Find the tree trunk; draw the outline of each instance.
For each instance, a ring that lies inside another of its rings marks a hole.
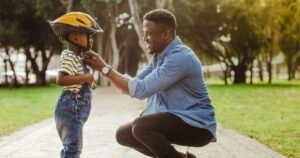
[[[145,44],[143,40],[143,27],[142,23],[140,19],[137,1],[135,0],[129,0],[129,5],[131,13],[133,20],[134,27],[136,32],[138,36],[139,41],[139,45],[146,57],[147,61],[151,60],[150,59],[150,54],[149,54],[147,49],[145,48]]]
[[[111,30],[110,34],[111,44],[113,56],[112,59],[112,67],[117,70],[119,63],[120,58],[119,55],[119,49],[117,44],[116,35],[116,27],[115,23],[114,18],[111,18]]]
[[[40,71],[39,73],[40,83],[41,86],[47,86],[48,84],[47,85],[46,75],[46,71],[42,70],[44,71]]]
[[[29,82],[29,71],[28,62],[29,60],[27,56],[26,55],[25,68],[25,86],[27,86]]]
[[[96,35],[97,39],[97,51],[96,51],[103,59],[104,55],[103,53],[104,51],[104,46],[103,42],[104,36],[103,34],[98,34]],[[97,80],[97,85],[101,85],[101,74],[98,72],[97,78],[98,77],[96,80]]]
[[[292,75],[293,71],[292,73],[293,69],[292,71],[293,67],[292,60],[289,56],[287,59],[287,64],[288,78],[289,81],[292,80]]]
[[[268,75],[269,73],[268,83],[271,84],[272,82],[273,73],[272,72],[273,68],[272,64],[274,51],[276,50],[274,50],[275,48],[274,49],[275,41],[275,37],[274,33],[275,34],[273,30],[273,27],[271,30],[271,39],[272,39],[269,52],[268,56],[267,67]]]
[[[223,77],[224,83],[226,86],[228,83],[228,76],[229,72],[230,68],[229,70],[228,64],[227,66],[226,63],[224,63],[225,67],[224,69],[221,63],[220,66],[222,70],[223,74],[224,79]]]
[[[259,75],[259,78],[262,83],[264,81],[263,74],[263,69],[262,62],[260,58],[258,58],[258,67],[259,73],[258,71]]]
[[[224,76],[224,84],[227,85],[228,85],[228,69],[227,65],[224,71],[223,70]]]
[[[31,69],[32,67],[33,72],[36,76],[36,84],[40,86],[47,86],[46,73],[48,66],[52,56],[53,56],[54,52],[55,51],[51,50],[48,52],[44,49],[40,50],[40,52],[39,51],[35,51],[33,55],[32,54],[29,49],[26,49],[25,52],[26,57],[27,57],[31,64]],[[36,61],[39,53],[42,53],[41,54],[41,58],[42,62],[41,69],[39,66]]]
[[[36,84],[38,85],[42,84],[41,83],[39,75],[39,68],[37,63],[36,60],[38,56],[38,52],[34,50],[33,57],[31,54],[33,53],[28,49],[26,49],[25,52],[26,57],[28,58],[31,64],[31,69],[32,67],[33,72],[36,76]]]
[[[7,61],[6,56],[4,60],[3,59],[4,65],[5,79],[5,84],[7,87],[8,83],[8,76],[7,71],[8,73],[7,66]]]
[[[51,50],[47,52],[46,50],[42,50],[42,68],[40,73],[41,77],[40,75],[41,85],[43,86],[47,86],[48,84],[46,78],[46,72],[48,68],[48,66],[52,57],[54,53],[54,50]]]
[[[12,84],[13,87],[18,87],[19,86],[17,78],[15,69],[15,65],[11,59],[10,57],[9,48],[7,47],[5,47],[5,51],[8,58],[8,60],[7,60],[9,64],[12,71],[13,71]]]
[[[232,83],[237,84],[242,84],[246,83],[246,74],[247,66],[246,68],[245,64],[242,63],[238,64],[236,67],[235,65],[233,69],[234,71],[234,82]]]
[[[249,67],[250,73],[250,83],[252,86],[253,82],[253,62],[252,60]]]
[[[107,63],[111,65],[112,61],[112,55],[111,40],[105,40],[104,46],[103,50],[104,49],[102,56],[105,61],[107,61]],[[99,77],[101,78],[99,82],[100,82],[100,85],[104,86],[108,86],[109,84],[109,82],[107,78],[105,77]],[[111,30],[107,29],[108,31],[105,31],[108,33],[103,35],[107,37],[105,38],[104,36],[104,40],[105,39],[109,39],[110,34],[109,30],[110,31]],[[99,74],[100,76],[102,75],[100,74]],[[110,26],[109,28],[111,28]]]
[[[268,83],[271,84],[272,82],[272,66],[271,61],[268,61],[267,64],[268,78]]]

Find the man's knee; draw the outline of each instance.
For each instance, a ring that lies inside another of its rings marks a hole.
[[[115,136],[116,139],[119,144],[122,145],[127,146],[130,142],[132,138],[132,133],[131,126],[123,125],[124,126],[120,126],[117,130]]]
[[[132,128],[132,132],[134,137],[138,138],[142,137],[146,135],[147,131],[149,131],[148,125],[146,119],[142,117],[140,117],[136,119],[133,122]]]
[[[125,145],[126,139],[125,132],[124,134],[124,129],[123,129],[120,127],[119,127],[116,132],[115,137],[117,141],[120,145]]]

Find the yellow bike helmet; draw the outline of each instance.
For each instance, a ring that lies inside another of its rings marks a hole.
[[[89,15],[85,13],[79,12],[71,12],[62,16],[51,22],[49,22],[53,30],[58,37],[62,39],[66,39],[68,33],[75,31],[76,32],[81,32],[89,34],[91,34],[99,32],[103,32],[103,31],[99,26],[95,20]]]

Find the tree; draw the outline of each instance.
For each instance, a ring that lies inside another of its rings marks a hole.
[[[5,71],[6,84],[8,84],[7,77],[7,73],[8,69],[7,64],[8,63],[13,73],[12,82],[13,87],[18,87],[18,82],[15,69],[15,63],[16,62],[12,61],[11,55],[14,51],[15,53],[15,48],[20,48],[21,44],[22,46],[22,41],[20,36],[19,29],[21,25],[18,19],[22,17],[25,10],[22,5],[22,2],[13,0],[11,1],[3,1],[1,2],[0,15],[0,47],[2,47],[4,51],[0,53],[5,53],[2,55],[5,68],[4,68],[6,72]]]
[[[234,83],[246,83],[246,72],[251,66],[259,51],[263,43],[263,35],[259,26],[256,22],[257,10],[257,4],[248,4],[248,2],[243,0],[233,2],[230,0],[223,1],[213,0],[211,1],[184,2],[176,1],[175,7],[177,19],[181,19],[182,23],[179,23],[178,31],[189,44],[198,52],[205,56],[212,57],[216,60],[224,63],[226,67],[224,70],[225,82],[226,84],[229,70],[234,70]],[[250,12],[249,7],[253,7]]]
[[[29,62],[30,60],[31,67],[36,77],[37,84],[41,86],[47,86],[46,75],[46,71],[51,58],[55,52],[57,55],[62,48],[62,45],[51,29],[50,25],[48,24],[47,20],[54,19],[63,14],[64,10],[62,6],[58,0],[54,1],[49,1],[45,2],[41,0],[35,1],[24,1],[23,7],[27,10],[22,14],[25,16],[20,19],[20,30],[22,30],[21,38],[22,38],[24,42],[23,46],[25,49],[25,54]],[[41,59],[41,63],[38,62],[39,57]],[[27,72],[29,70],[24,70]],[[56,10],[55,12],[52,10]]]
[[[299,56],[300,50],[300,19],[299,21],[300,13],[300,1],[288,0],[289,1],[282,2],[283,9],[281,21],[280,23],[281,29],[282,34],[279,40],[279,44],[281,49],[285,55],[286,59],[288,74],[288,80],[291,80],[295,78],[295,75],[297,67],[297,57]]]
[[[10,55],[8,51],[10,46],[14,49],[24,48],[26,57],[27,57],[25,65],[26,69],[26,82],[28,81],[28,77],[29,69],[27,61],[30,61],[32,70],[36,76],[37,84],[40,85],[47,85],[46,78],[46,73],[47,67],[53,54],[58,52],[61,48],[61,44],[55,36],[50,27],[46,19],[57,17],[62,14],[63,9],[59,10],[61,5],[59,1],[49,1],[45,2],[40,0],[34,1],[28,1],[24,0],[16,1],[4,1],[1,6],[1,23],[0,28],[1,44],[5,49],[9,60]],[[11,67],[14,72],[13,63],[9,61]],[[38,58],[41,58],[41,64],[38,63]],[[17,83],[16,76],[15,77],[15,83]],[[57,12],[53,12],[54,9]]]
[[[138,46],[137,48],[138,39],[133,27],[132,19],[129,13],[129,5],[127,0],[99,0],[97,1],[87,0],[82,2],[82,4],[88,13],[97,18],[97,22],[104,31],[103,33],[97,34],[96,43],[95,42],[97,51],[105,60],[115,68],[124,73],[128,73],[130,75],[135,75],[137,71],[139,62],[141,57],[142,50]],[[106,85],[107,83],[104,78],[100,78],[99,83]]]
[[[252,85],[252,79],[253,73],[252,71],[254,59],[256,58],[259,53],[264,41],[263,39],[264,37],[257,23],[256,15],[254,9],[249,9],[250,7],[254,8],[256,4],[248,4],[246,8],[240,6],[236,8],[229,6],[229,10],[233,11],[230,18],[228,19],[227,26],[225,29],[228,33],[230,39],[228,44],[224,43],[227,39],[221,40],[227,52],[231,57],[229,60],[234,56],[237,60],[236,64],[232,61],[230,62],[232,70],[235,72],[234,77],[234,83],[246,83],[246,71],[250,69],[251,75],[250,82]]]

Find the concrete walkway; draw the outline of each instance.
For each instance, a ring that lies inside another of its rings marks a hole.
[[[146,158],[146,157],[131,149],[118,145],[114,137],[116,129],[121,125],[130,121],[140,114],[143,107],[142,102],[131,98],[118,92],[117,90],[110,88],[103,88],[95,91],[94,94],[92,112],[90,117],[84,128],[84,144],[82,158]],[[0,139],[0,158],[58,158],[59,152],[61,148],[61,144],[57,133],[56,132],[53,118],[41,122],[25,128],[24,129],[9,136]],[[204,158],[282,158],[285,157],[275,152],[263,145],[251,139],[241,135],[231,130],[225,129],[218,125],[218,143],[212,143],[202,148],[192,148],[188,150],[194,153],[199,157]],[[181,151],[185,151],[187,147],[177,146],[175,147]]]

